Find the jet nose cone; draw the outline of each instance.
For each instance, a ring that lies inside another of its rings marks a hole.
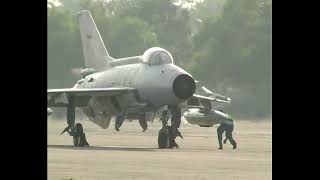
[[[180,99],[185,100],[191,97],[195,92],[196,88],[196,84],[193,78],[190,76],[186,74],[179,74],[175,79],[173,83],[173,91],[176,97],[177,97]]]

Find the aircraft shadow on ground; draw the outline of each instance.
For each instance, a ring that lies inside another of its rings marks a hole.
[[[107,151],[155,151],[157,148],[138,147],[134,148],[136,147],[130,148],[132,147],[122,147],[104,146],[98,146],[80,147],[75,147],[72,145],[47,145],[47,148],[63,149],[78,150],[90,150]]]

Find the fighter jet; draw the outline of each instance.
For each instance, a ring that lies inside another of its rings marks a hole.
[[[90,121],[104,129],[108,128],[112,117],[116,118],[115,128],[118,132],[122,124],[125,119],[137,119],[144,131],[148,128],[147,121],[152,120],[156,112],[162,111],[162,127],[159,132],[158,139],[158,148],[169,148],[178,147],[174,139],[178,136],[182,137],[179,131],[182,116],[181,109],[190,100],[213,101],[216,99],[209,97],[201,96],[194,94],[196,89],[196,83],[192,75],[174,64],[172,55],[165,49],[158,47],[153,47],[146,50],[142,55],[117,59],[110,56],[106,48],[90,12],[87,10],[82,10],[77,13],[77,17],[79,24],[85,64],[85,68],[81,70],[81,74],[82,78],[71,88],[59,89],[47,89],[47,107],[66,107],[67,111],[67,126],[61,133],[68,132],[73,138],[73,142],[74,146],[85,146],[86,142],[83,129],[82,124],[75,121],[75,108],[80,108]],[[171,126],[168,125],[168,111],[171,115]]]

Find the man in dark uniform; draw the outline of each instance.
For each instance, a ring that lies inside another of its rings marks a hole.
[[[233,121],[231,117],[228,114],[224,113],[228,116],[227,117],[220,125],[217,129],[217,132],[219,144],[219,149],[222,150],[223,148],[222,143],[222,134],[225,132],[226,139],[223,141],[224,143],[225,144],[228,139],[233,146],[233,149],[235,149],[237,148],[237,144],[233,138],[232,136],[232,132],[234,128]]]

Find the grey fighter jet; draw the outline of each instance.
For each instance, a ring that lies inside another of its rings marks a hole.
[[[156,112],[163,110],[161,119],[163,126],[159,131],[158,140],[158,144],[159,148],[169,148],[178,147],[174,140],[178,136],[182,136],[178,129],[181,122],[181,107],[190,99],[195,99],[208,102],[214,100],[213,98],[195,95],[196,83],[192,76],[187,72],[174,64],[172,55],[165,49],[158,47],[153,47],[145,51],[142,55],[117,59],[110,56],[103,42],[90,12],[86,10],[82,10],[76,15],[80,25],[80,30],[85,63],[85,68],[81,70],[81,74],[82,78],[71,88],[59,89],[47,89],[47,107],[66,107],[67,111],[67,126],[62,133],[67,132],[73,137],[74,146],[84,146],[87,144],[85,138],[82,125],[75,122],[75,108],[80,108],[88,118],[92,122],[104,129],[108,128],[112,117],[116,118],[115,129],[118,131],[125,119],[137,119],[144,132],[147,128],[147,121],[152,120]],[[166,112],[171,113],[171,126],[167,125],[168,117]]]

